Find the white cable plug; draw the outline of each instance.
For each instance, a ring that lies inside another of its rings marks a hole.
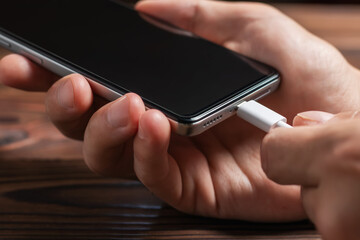
[[[291,128],[293,127],[286,123],[287,119],[279,114],[253,100],[249,101],[245,101],[238,105],[237,111],[237,115],[241,118],[262,130],[268,132],[273,128],[280,127]]]

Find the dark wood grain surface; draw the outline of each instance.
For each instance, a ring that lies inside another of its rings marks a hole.
[[[306,221],[294,223],[271,224],[253,223],[229,220],[221,220],[197,217],[182,214],[163,203],[146,190],[140,183],[100,177],[93,174],[87,169],[82,160],[81,143],[64,138],[51,124],[45,115],[43,102],[44,93],[27,93],[0,86],[0,239],[173,239],[319,239],[318,235],[311,224]],[[329,41],[339,48],[353,65],[360,67],[360,6],[292,5],[277,5],[280,9],[294,18],[311,31]],[[0,50],[0,56],[7,54],[5,50]]]

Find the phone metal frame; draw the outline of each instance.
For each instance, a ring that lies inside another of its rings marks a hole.
[[[189,123],[182,123],[168,117],[173,131],[181,135],[188,136],[192,136],[197,135],[236,114],[237,105],[244,101],[254,100],[258,100],[266,96],[277,89],[280,83],[280,78],[278,74],[275,74],[228,100],[197,116],[191,119]],[[70,74],[77,73],[76,71],[36,51],[20,42],[15,39],[14,40],[0,31],[0,46],[1,46],[13,52],[24,56],[52,72],[62,77]],[[110,101],[112,101],[124,95],[119,93],[95,80],[85,76],[94,92],[98,95]]]

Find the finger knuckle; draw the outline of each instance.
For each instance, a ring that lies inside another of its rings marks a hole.
[[[180,20],[180,26],[181,26],[185,29],[191,32],[196,32],[199,17],[201,13],[201,0],[197,0],[189,2],[189,8],[182,12]]]
[[[280,14],[279,10],[276,8],[268,4],[259,2],[257,3],[253,3],[255,4],[257,9],[262,12],[268,14]]]
[[[279,137],[279,135],[276,130],[273,130],[271,133],[266,135],[263,139],[262,143],[262,147],[264,150],[269,149],[270,149],[275,146],[278,141]]]

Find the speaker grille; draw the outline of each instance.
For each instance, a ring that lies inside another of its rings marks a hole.
[[[210,120],[203,124],[203,128],[206,128],[210,126],[216,122],[222,119],[223,115],[220,115]]]

